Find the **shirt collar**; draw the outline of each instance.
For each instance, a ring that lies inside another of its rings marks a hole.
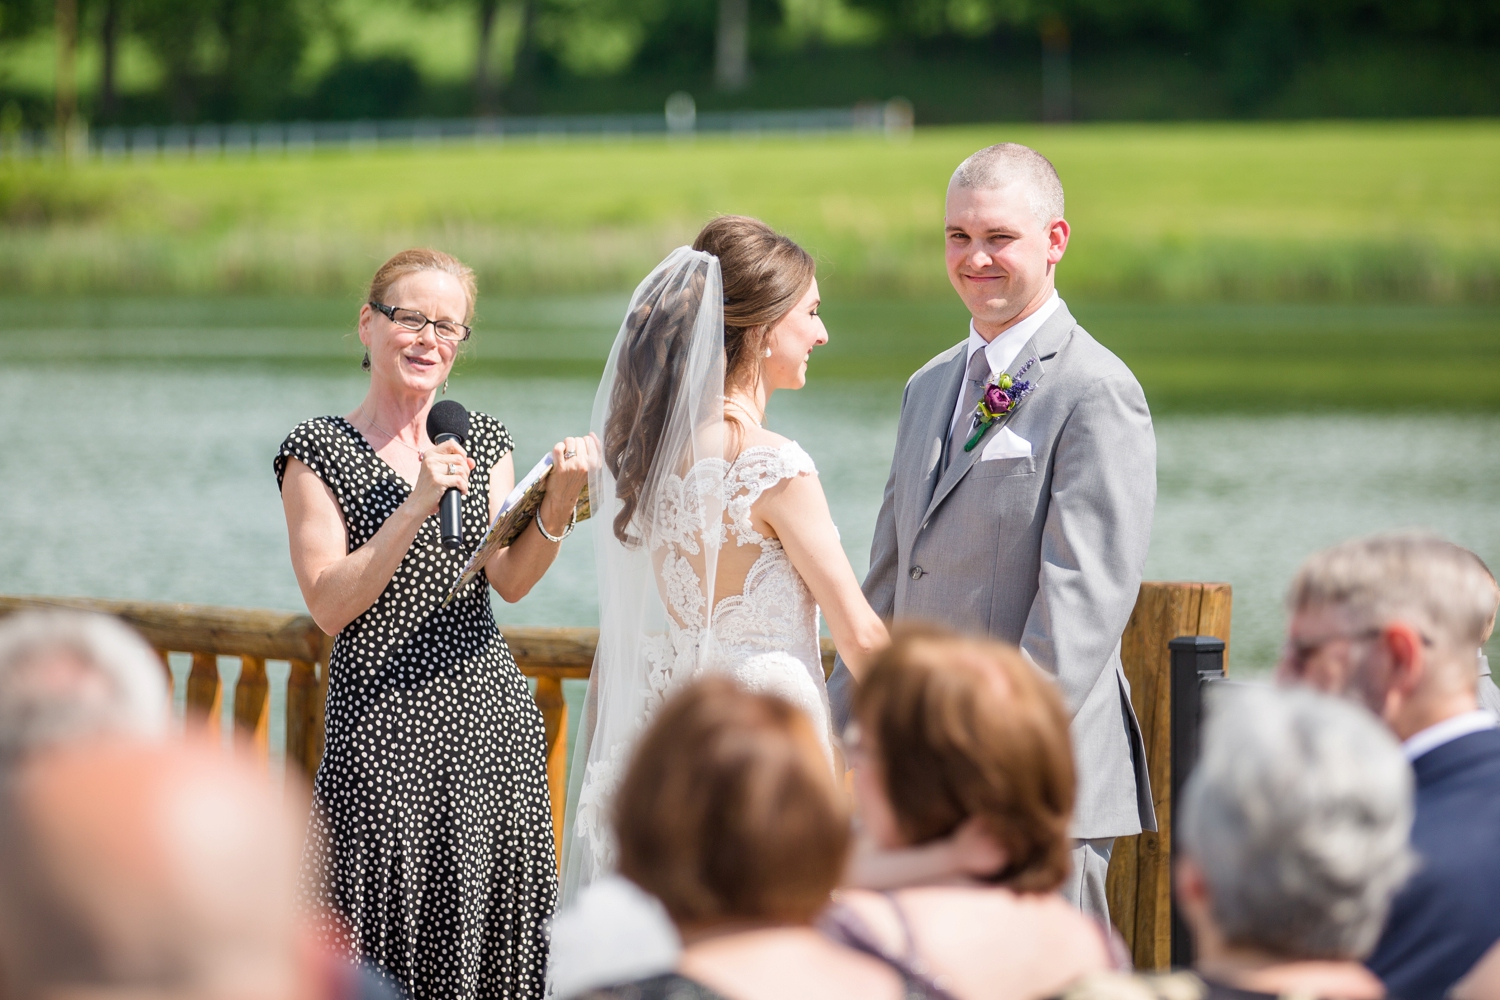
[[[965,358],[971,358],[976,351],[985,349],[991,372],[1001,372],[1007,370],[1027,343],[1063,303],[1055,289],[1051,295],[1034,313],[1003,332],[992,341],[986,342],[977,332],[971,319]]]
[[[1402,743],[1403,751],[1409,761],[1414,761],[1433,750],[1472,733],[1495,728],[1499,725],[1494,715],[1481,709],[1461,714],[1442,721],[1414,734]]]

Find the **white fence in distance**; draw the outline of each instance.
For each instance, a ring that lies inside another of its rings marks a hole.
[[[379,121],[246,123],[87,128],[80,125],[68,137],[71,154],[106,159],[176,157],[281,156],[325,150],[365,151],[383,148],[581,139],[685,138],[701,134],[746,137],[786,135],[817,136],[840,133],[882,134],[895,138],[909,134],[914,124],[911,104],[901,98],[847,108],[802,110],[698,112],[687,95],[672,95],[663,114],[631,114],[387,120]],[[36,158],[55,154],[58,146],[54,130],[19,130],[0,137],[0,154],[7,158]]]

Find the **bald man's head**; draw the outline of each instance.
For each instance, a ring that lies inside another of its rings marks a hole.
[[[1064,217],[1064,190],[1053,163],[1039,152],[1022,144],[1006,142],[993,145],[973,153],[958,166],[950,181],[950,188],[987,191],[1017,184],[1023,188],[1026,203],[1038,222],[1044,226]]]
[[[0,620],[0,771],[43,751],[104,737],[123,737],[152,740],[164,738],[168,729],[170,697],[163,662],[138,634],[117,619],[102,615],[67,610],[21,612]]]
[[[300,838],[283,795],[272,787],[263,769],[230,760],[208,747],[117,743],[58,750],[34,758],[14,769],[0,790],[0,993],[10,1000],[32,1000],[63,995],[192,997],[196,1000],[295,1000],[308,994],[294,898]]]

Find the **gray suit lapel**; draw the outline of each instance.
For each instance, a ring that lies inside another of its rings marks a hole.
[[[942,449],[946,446],[953,412],[967,367],[968,359],[966,345],[961,345],[956,357],[940,369],[939,391],[930,397],[937,405],[930,407],[926,416],[927,425],[920,440],[924,441],[921,502],[924,506],[930,501],[942,460]]]
[[[1034,384],[1033,395],[1040,390],[1040,383],[1045,375],[1046,367],[1041,358],[1045,356],[1051,359],[1076,323],[1064,305],[1060,305],[1057,310],[1030,339],[1007,370],[1014,377],[1030,362],[1031,366],[1023,376]],[[1029,398],[996,423],[973,449],[966,452],[960,449],[936,485],[923,516],[924,523],[978,460],[988,439],[1005,426],[1020,408],[1034,403],[1034,399]],[[950,417],[957,390],[956,382],[954,392],[949,397],[948,413]],[[961,379],[963,372],[961,368],[958,374]]]

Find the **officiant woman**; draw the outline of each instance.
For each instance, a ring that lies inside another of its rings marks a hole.
[[[317,774],[302,882],[313,916],[327,942],[367,962],[417,1000],[541,997],[546,959],[545,923],[554,912],[556,873],[541,716],[489,609],[488,586],[510,602],[524,597],[554,561],[599,450],[594,438],[568,438],[553,449],[554,471],[538,518],[445,608],[439,606],[514,481],[511,438],[499,419],[471,412],[468,440],[434,445],[426,435],[427,417],[470,330],[476,295],[473,271],[445,253],[417,248],[393,256],[375,274],[357,327],[371,384],[362,403],[346,416],[319,416],[295,427],[274,462],[285,508],[293,569],[311,615],[335,639],[329,667],[325,751]],[[463,549],[442,546],[437,506],[449,487],[462,492]]]

